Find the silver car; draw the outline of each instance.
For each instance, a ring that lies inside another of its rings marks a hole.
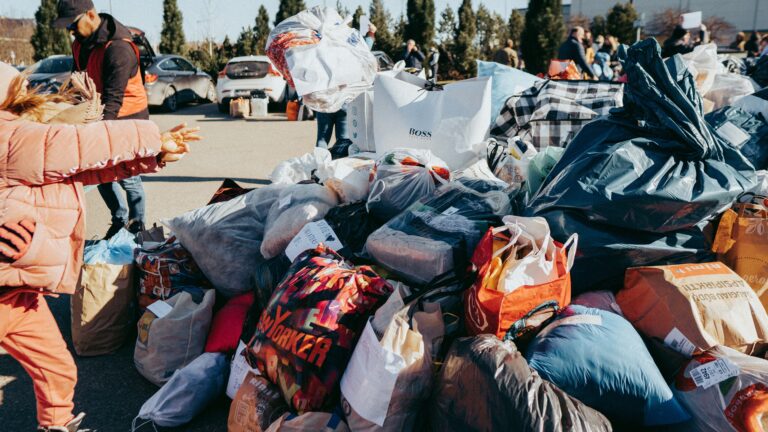
[[[68,80],[73,69],[73,59],[71,55],[53,55],[37,62],[25,70],[25,74],[28,74],[27,79],[31,87],[38,87],[41,92],[46,93],[54,93],[58,92],[61,85]]]
[[[189,61],[181,56],[173,55],[160,55],[155,57],[145,72],[145,87],[147,92],[149,105],[161,107],[169,112],[175,111],[180,104],[205,100],[216,103],[216,89],[212,79],[208,74],[197,68]]]

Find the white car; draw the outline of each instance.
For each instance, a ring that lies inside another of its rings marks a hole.
[[[249,98],[253,90],[261,90],[265,92],[271,102],[282,103],[287,100],[289,90],[286,81],[269,60],[267,56],[243,56],[230,59],[224,69],[219,73],[216,88],[217,98],[219,102],[219,111],[228,113],[230,100],[239,97]]]

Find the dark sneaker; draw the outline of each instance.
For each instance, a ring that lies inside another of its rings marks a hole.
[[[37,432],[96,432],[95,430],[87,429],[81,429],[80,426],[85,416],[85,413],[81,413],[64,426],[59,426],[39,427]]]
[[[127,225],[127,229],[130,233],[135,234],[137,234],[143,231],[145,231],[145,226],[142,222],[138,221],[132,221]]]
[[[104,240],[108,240],[118,233],[121,229],[125,227],[124,225],[120,224],[113,223],[108,230],[104,237]]]

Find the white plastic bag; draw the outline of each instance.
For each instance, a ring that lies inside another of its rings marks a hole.
[[[445,85],[442,90],[427,90],[431,83],[401,71],[395,78],[379,74],[374,83],[375,103],[373,107],[376,151],[379,156],[398,148],[426,149],[447,163],[451,170],[459,170],[469,165],[476,157],[473,148],[484,141],[488,133],[491,120],[491,81],[489,77],[471,79]]]
[[[228,362],[224,353],[203,353],[185,367],[176,371],[168,382],[163,385],[160,389],[143,404],[137,417],[133,420],[132,431],[136,431],[146,424],[151,423],[164,427],[175,427],[183,425],[189,422],[223,391],[227,378],[227,370]],[[138,420],[146,420],[141,424],[137,425]]]
[[[320,182],[332,189],[339,197],[340,202],[343,204],[353,203],[365,200],[368,196],[370,175],[374,165],[374,160],[355,157],[344,157],[333,161],[328,165],[320,168],[317,173]]]
[[[328,211],[339,204],[337,194],[329,187],[316,184],[297,184],[286,187],[280,194],[277,200],[271,207],[265,223],[265,233],[260,250],[264,258],[270,259],[283,253],[290,242],[306,224],[324,218]]]
[[[713,43],[696,46],[692,52],[682,55],[688,67],[696,82],[696,88],[700,95],[704,95],[709,92],[715,80],[716,74],[724,72],[724,68],[717,58],[717,46]]]
[[[332,163],[332,157],[330,153],[327,149],[315,147],[313,151],[304,155],[281,162],[275,167],[269,177],[273,184],[286,184],[284,185],[295,184],[307,180],[311,180],[313,172],[320,169],[326,168]]]
[[[375,152],[375,142],[373,124],[373,110],[374,94],[373,87],[370,87],[354,98],[349,104],[347,109],[349,136],[355,153],[360,152]]]
[[[727,106],[732,105],[738,100],[753,93],[759,88],[750,77],[731,73],[724,73],[722,74],[716,74],[709,91],[702,96],[714,103],[714,110]]]
[[[551,236],[549,226],[546,219],[538,217],[520,217],[511,215],[503,217],[503,222],[511,237],[508,244],[494,254],[500,254],[510,248],[516,248],[517,259],[506,259],[499,278],[497,290],[506,293],[510,293],[523,286],[532,286],[545,284],[555,280],[560,276],[556,266],[556,255],[557,249]],[[575,235],[564,247],[568,248],[568,243],[575,242],[570,249],[567,271],[572,267],[573,254],[577,248]]]
[[[303,99],[304,103],[313,110],[328,113],[337,111],[372,84],[377,70],[377,62],[360,33],[349,26],[349,20],[344,20],[333,8],[316,6],[291,17],[278,24],[270,33],[266,47],[267,55]]]
[[[450,172],[445,162],[436,157],[428,150],[402,149],[397,149],[381,156],[376,164],[368,198],[367,210],[381,220],[389,220],[403,211],[415,202],[430,195],[441,185],[450,182]]]

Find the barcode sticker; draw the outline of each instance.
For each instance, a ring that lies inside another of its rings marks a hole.
[[[695,345],[690,342],[685,335],[683,335],[675,326],[670,332],[664,339],[664,344],[676,351],[690,358],[695,350]]]
[[[442,214],[445,215],[451,215],[455,214],[459,212],[459,209],[455,207],[450,207],[444,211],[443,212]]]
[[[279,203],[278,209],[282,209],[290,205],[291,201],[291,195],[287,195],[287,196],[281,199]]]
[[[723,381],[731,377],[737,376],[740,368],[725,358],[722,358],[702,365],[695,368],[690,371],[690,375],[697,387],[708,388],[718,384]]]

